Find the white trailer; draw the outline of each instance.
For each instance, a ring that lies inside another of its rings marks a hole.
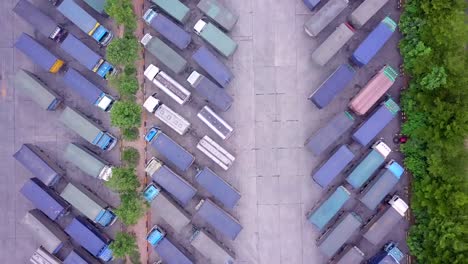
[[[233,128],[223,119],[213,111],[210,107],[206,106],[205,106],[198,112],[197,117],[201,120],[220,137],[224,140],[225,140],[231,136],[233,132]]]
[[[145,70],[144,75],[151,81],[160,89],[168,95],[174,100],[178,103],[182,105],[186,103],[190,99],[191,93],[185,88],[171,77],[167,74],[151,63]]]
[[[217,143],[209,137],[208,136],[204,136],[199,142],[197,145],[197,149],[204,153],[206,155],[222,168],[225,170],[228,170],[230,166],[231,166],[235,159],[233,155],[228,152]]]
[[[154,113],[155,116],[175,131],[180,135],[184,135],[189,129],[191,125],[185,118],[180,115],[164,104],[158,99],[156,97],[156,93],[147,98],[143,105],[144,108],[151,113]]]

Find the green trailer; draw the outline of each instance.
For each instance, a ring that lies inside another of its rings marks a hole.
[[[166,13],[175,19],[179,22],[183,24],[188,20],[190,13],[190,9],[185,5],[181,2],[177,0],[150,0]]]
[[[197,6],[202,12],[214,21],[214,22],[227,31],[230,31],[236,23],[239,17],[239,16],[233,13],[222,4],[216,0],[201,0]]]
[[[50,111],[56,110],[59,105],[61,101],[56,93],[50,89],[33,74],[25,70],[21,69],[15,75],[14,79],[14,83],[15,89],[20,91],[34,101],[43,109]]]
[[[180,55],[160,39],[149,34],[146,34],[141,40],[141,44],[154,56],[163,64],[175,73],[178,74],[182,73],[187,67],[187,61]]]
[[[237,48],[237,43],[235,42],[227,35],[213,24],[209,22],[205,22],[202,18],[195,24],[194,29],[195,33],[212,46],[221,54],[226,57],[230,56],[234,53]]]

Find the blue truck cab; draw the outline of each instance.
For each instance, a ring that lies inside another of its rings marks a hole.
[[[155,225],[150,231],[147,236],[147,241],[153,246],[157,246],[161,240],[165,237],[166,234],[159,226]]]
[[[144,189],[143,194],[143,198],[149,203],[151,203],[157,196],[161,191],[162,190],[153,183],[151,183]]]

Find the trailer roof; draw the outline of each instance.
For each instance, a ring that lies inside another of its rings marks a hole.
[[[320,243],[319,248],[325,255],[329,257],[333,257],[336,253],[359,228],[362,224],[362,220],[355,213],[351,212],[344,216],[338,224],[334,226],[332,230],[327,234],[325,239]]]
[[[26,70],[21,69],[15,73],[14,84],[16,90],[20,90],[24,94],[28,96],[39,105],[42,109],[47,110],[53,101],[58,100],[58,96],[55,92],[50,89],[43,83],[34,75]]]
[[[354,154],[347,146],[343,145],[337,149],[330,157],[312,176],[315,182],[321,186],[322,188],[326,188],[347,166],[354,158]]]
[[[33,62],[39,66],[44,70],[49,71],[54,65],[58,59],[58,58],[33,38],[26,33],[22,33],[15,43],[15,47],[29,57]]]
[[[88,264],[97,263],[95,262],[87,262],[90,260],[84,258],[74,250],[72,250],[65,259],[64,258],[63,264]],[[82,251],[81,254],[83,254]]]
[[[159,215],[177,232],[179,232],[190,223],[190,219],[185,212],[183,208],[181,208],[170,198],[164,193],[160,192],[154,199],[152,203],[152,208],[156,211],[155,215]]]
[[[150,23],[151,27],[161,34],[165,38],[168,40],[178,48],[183,49],[187,48],[191,41],[191,34],[186,31],[167,17],[160,12],[154,12],[157,13],[153,17]]]
[[[161,258],[161,259],[167,263],[182,264],[192,264],[193,262],[184,255],[167,237],[164,237],[154,248],[155,250]]]
[[[108,245],[109,241],[105,238],[101,236],[99,231],[94,227],[89,224],[87,224],[85,219],[77,215],[72,221],[65,229],[65,232],[75,241],[81,246],[91,253],[93,256],[98,256],[102,249]]]
[[[68,236],[64,232],[57,224],[52,221],[38,209],[33,209],[26,213],[22,221],[25,225],[33,234],[34,238],[43,248],[49,252],[53,252],[57,250],[60,245],[64,242],[68,240]]]
[[[202,230],[198,230],[193,236],[190,241],[190,244],[212,263],[231,263],[234,261],[233,257],[229,254],[227,250],[225,249],[214,240]]]
[[[150,0],[157,5],[162,9],[168,14],[177,20],[183,24],[188,17],[190,12],[190,9],[185,5],[181,2],[177,0]]]
[[[82,0],[86,3],[96,11],[99,13],[104,14],[105,12],[105,10],[106,0]]]
[[[67,147],[64,154],[65,159],[71,162],[80,169],[87,174],[94,177],[97,177],[105,166],[109,164],[95,154],[83,147],[70,142]]]
[[[13,10],[19,16],[26,21],[38,31],[45,36],[48,37],[55,31],[57,27],[57,23],[53,19],[46,15],[35,6],[27,0],[20,0],[16,5]]]
[[[164,166],[160,167],[156,172],[151,175],[153,180],[164,189],[177,199],[181,204],[185,206],[195,195],[197,191],[192,185],[180,176],[174,172],[168,167],[164,165]]]
[[[336,264],[360,264],[364,259],[364,254],[358,247],[354,246],[350,248],[349,249],[339,260]]]
[[[395,187],[398,182],[400,177],[393,174],[390,170],[384,169],[382,174],[375,180],[369,188],[367,188],[364,194],[360,199],[360,200],[365,206],[371,210],[374,210],[391,190]]]
[[[198,83],[194,88],[198,94],[205,98],[214,106],[221,111],[225,111],[229,109],[233,102],[233,98],[223,89],[210,80],[206,77],[200,74],[201,76]]]
[[[93,69],[102,57],[95,52],[76,37],[72,34],[68,34],[66,38],[60,43],[60,47],[76,60],[90,70],[94,70]]]
[[[223,28],[228,31],[231,30],[237,21],[239,16],[234,14],[228,9],[224,6],[218,1],[214,0],[201,0],[196,6],[205,14],[212,19]]]
[[[353,188],[357,189],[361,187],[383,163],[384,163],[385,159],[379,152],[375,150],[371,150],[367,155],[353,170],[346,178],[346,180]]]
[[[69,182],[59,196],[63,197],[67,201],[75,208],[79,211],[84,215],[92,220],[94,220],[101,212],[104,208],[100,204],[95,201],[79,188],[82,186],[76,186]]]
[[[167,161],[175,166],[179,169],[183,171],[187,170],[190,167],[194,160],[194,156],[182,147],[176,142],[171,138],[164,133],[159,129],[156,136],[152,139],[151,144],[158,152],[160,154],[165,157]]]
[[[88,13],[73,0],[63,0],[57,8],[61,13],[82,30],[88,34],[95,27],[98,22]]]
[[[206,166],[203,170],[199,171],[195,177],[195,179],[201,186],[207,190],[218,200],[223,203],[223,205],[230,209],[232,209],[237,203],[241,197],[240,193],[236,190],[228,183]]]
[[[242,227],[238,221],[229,214],[215,204],[209,199],[205,199],[203,203],[197,211],[195,215],[199,215],[202,218],[209,224],[218,231],[232,240],[234,240],[242,229]]]
[[[103,131],[95,124],[89,120],[77,111],[67,106],[63,111],[59,118],[59,120],[69,128],[76,132],[78,134],[89,142],[93,143],[98,134]]]
[[[231,70],[220,60],[211,52],[205,46],[201,46],[192,56],[192,59],[203,69],[219,84],[223,87],[227,86],[233,77]]]
[[[151,40],[145,45],[145,48],[162,63],[166,66],[172,71],[177,74],[181,73],[185,69],[187,65],[187,61],[180,55],[169,46],[160,39],[158,37],[152,36]]]
[[[365,238],[374,245],[376,245],[384,239],[384,238],[394,227],[403,217],[402,215],[390,206],[386,210],[384,214],[374,223],[370,227],[363,236]]]
[[[233,41],[230,37],[219,29],[213,24],[209,21],[203,28],[200,34],[206,36],[206,38],[208,38],[216,41],[216,48],[223,56],[228,57],[233,54],[237,47],[237,43]]]
[[[309,222],[314,225],[320,230],[324,228],[327,224],[339,211],[350,198],[350,193],[344,186],[339,186],[308,218]]]
[[[66,85],[90,103],[94,105],[97,100],[101,95],[104,92],[101,90],[78,72],[78,71],[72,68],[69,68],[62,78]]]

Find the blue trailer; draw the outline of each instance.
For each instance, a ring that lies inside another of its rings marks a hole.
[[[15,47],[23,53],[32,61],[36,64],[42,69],[52,73],[57,73],[61,69],[64,64],[64,61],[60,59],[29,35],[25,33],[22,33],[15,43]]]
[[[204,168],[197,173],[195,177],[195,181],[203,187],[226,207],[230,209],[234,208],[237,203],[241,197],[240,193],[233,187],[223,179],[212,171],[212,170],[207,167]]]
[[[230,69],[226,65],[204,46],[202,46],[192,55],[192,59],[204,70],[220,85],[224,88],[232,81],[233,75]]]
[[[322,0],[303,0],[304,5],[310,10],[312,11],[320,2]]]
[[[93,257],[88,253],[81,248],[74,248],[67,256],[63,261],[63,264],[99,264],[100,262]]]
[[[211,226],[219,232],[227,237],[232,240],[234,240],[242,229],[242,227],[238,221],[233,217],[218,206],[208,199],[204,199],[195,207],[196,211],[195,215],[200,217],[203,219]]]
[[[224,90],[206,77],[194,70],[187,79],[189,83],[198,93],[201,96],[218,109],[223,112],[228,110],[231,106],[233,102],[233,98]]]
[[[316,208],[314,209],[308,214],[307,219],[310,223],[314,225],[318,230],[322,230],[339,212],[344,205],[350,198],[351,193],[343,186],[339,186],[327,199]]]
[[[145,13],[143,16],[143,20],[157,32],[161,34],[165,38],[168,40],[178,48],[183,49],[187,48],[191,41],[191,35],[178,25],[162,14],[157,12],[150,8]]]
[[[164,262],[168,264],[193,264],[193,262],[179,249],[166,237],[166,232],[159,227],[155,225],[150,231],[147,236],[147,241],[153,248],[158,254]]]
[[[320,187],[325,188],[344,170],[349,163],[353,160],[354,156],[353,152],[351,152],[347,146],[343,145],[337,149],[331,156],[312,176],[313,179]]]

